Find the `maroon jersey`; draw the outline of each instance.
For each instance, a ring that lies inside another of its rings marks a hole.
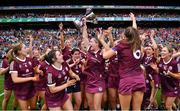
[[[62,69],[59,69],[57,68],[53,65],[51,65],[49,66],[47,72],[46,70],[47,76],[47,85],[50,86],[54,85],[56,86],[60,86],[66,83],[68,78],[69,71],[70,69],[66,62],[65,61],[62,65]],[[46,94],[46,98],[48,102],[53,101],[58,101],[56,100],[60,101],[62,100],[65,95],[66,97],[65,89],[64,89],[60,91],[55,93],[51,93],[48,87],[46,89],[45,96]]]
[[[9,75],[9,70],[6,74],[5,72],[4,81],[4,89],[8,90],[12,90],[13,88],[13,83],[10,73]],[[2,61],[2,68],[6,68],[9,67],[9,63],[7,59],[8,58],[4,58]]]
[[[142,69],[141,70],[140,65],[142,61],[141,55],[141,51],[139,50],[138,50],[133,53],[131,49],[131,45],[127,43],[119,42],[120,43],[113,48],[113,49],[116,53],[117,51],[118,56],[119,66],[119,74],[120,78],[131,77],[129,76],[134,76],[138,75],[143,74]]]
[[[102,56],[100,49],[99,51],[95,53],[91,51],[88,51],[86,58],[87,56],[87,62],[84,73],[87,75],[86,86],[85,84],[86,88],[86,91],[90,93],[93,93],[100,92],[104,91],[105,87],[105,83],[104,72],[105,61]]]
[[[118,77],[119,76],[118,73],[119,75],[118,70],[119,66],[118,57],[117,55],[114,56],[109,59],[108,69],[109,75],[110,76]]]
[[[179,80],[168,75],[167,74],[168,70],[169,71],[173,73],[178,73],[178,69],[177,62],[176,60],[171,59],[167,62],[165,62],[161,59],[159,64],[158,64],[160,76],[161,81],[161,85],[163,93],[167,96],[176,96],[178,93],[178,89],[180,88],[179,85]]]
[[[72,67],[71,66],[71,70],[75,73],[80,77],[81,77],[82,72],[82,68],[83,64],[80,60],[80,62]],[[73,64],[75,62],[71,59],[68,64]]]
[[[18,77],[25,78],[30,77],[34,77],[34,64],[32,58],[25,58],[25,60],[22,60],[18,58],[15,58],[17,59],[13,59],[15,60],[11,62],[10,67],[10,72],[14,72],[14,71],[18,73]],[[18,83],[14,83],[14,88],[15,94],[18,99],[22,99],[25,100],[29,99],[34,96],[35,92],[34,83],[33,81],[27,81],[29,82]]]
[[[41,91],[45,91],[46,85],[46,74],[45,76],[46,72],[47,68],[48,68],[49,64],[47,61],[43,61],[41,62],[36,59],[33,61],[35,61],[35,65],[39,64],[38,65],[39,69],[43,71],[43,75],[40,74],[39,77],[39,81],[35,82],[35,84],[36,90]]]
[[[63,58],[65,61],[69,60],[71,57],[71,49],[69,47],[65,46],[66,47],[62,50]]]
[[[150,63],[156,63],[156,58],[152,55],[153,56],[148,56],[145,54],[143,58],[143,64],[146,69],[146,72],[151,72],[151,70],[154,70],[150,67]]]
[[[39,62],[38,58],[33,57],[33,59],[32,59],[35,67],[39,65],[40,61]]]
[[[149,65],[152,63],[156,63],[156,59],[153,55],[148,57],[146,54],[145,54],[142,61],[143,63],[144,68],[145,66],[146,74],[149,75],[150,74],[152,76],[155,83],[155,87],[158,88],[159,86],[159,76],[155,70]]]
[[[45,76],[47,69],[48,71],[48,68],[50,64],[45,60],[45,61],[40,62],[39,66],[38,66],[40,70],[42,70]]]

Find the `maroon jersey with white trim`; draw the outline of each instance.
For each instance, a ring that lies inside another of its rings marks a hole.
[[[62,48],[63,59],[66,61],[71,58],[71,49],[70,48],[66,46],[63,50]]]
[[[55,66],[51,65],[49,66],[47,72],[46,70],[47,76],[47,85],[49,86],[53,85],[58,86],[62,85],[66,83],[68,78],[70,68],[69,67],[67,63],[65,61],[62,65],[62,69],[57,69]],[[65,94],[65,89],[64,89],[60,91],[55,93],[51,93],[49,89],[49,87],[47,87],[46,90],[46,95],[55,99],[57,98],[55,97],[64,96]]]
[[[26,59],[24,61],[17,58],[12,61],[10,65],[10,72],[12,71],[16,71],[18,73],[18,77],[26,78],[29,77],[34,77],[34,64],[32,58],[27,58],[26,56]],[[16,95],[25,95],[29,96],[28,95],[32,90],[33,92],[34,86],[34,82],[32,81],[26,81],[28,82],[18,83],[14,83],[14,89],[16,93]]]
[[[167,74],[168,70],[169,71],[173,73],[178,73],[178,69],[177,62],[176,60],[171,59],[167,62],[164,62],[163,59],[161,59],[159,64],[158,64],[160,76],[162,89],[165,91],[173,91],[175,88],[175,90],[179,88],[180,88],[179,84],[179,80],[168,75]]]

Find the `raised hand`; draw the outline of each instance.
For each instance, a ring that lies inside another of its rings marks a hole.
[[[101,28],[98,28],[96,32],[96,34],[99,40],[104,40],[104,37],[103,32]]]
[[[158,69],[157,64],[152,62],[151,64],[150,62],[150,67],[154,69],[155,70],[157,70]]]
[[[31,36],[33,35],[29,35],[29,40],[32,41],[35,39]]]
[[[87,21],[85,16],[84,18],[83,16],[82,21],[83,25],[85,25]]]
[[[150,37],[154,37],[155,35],[155,30],[151,30],[151,34]]]
[[[60,32],[61,31],[63,30],[63,26],[62,21],[59,25]]]
[[[110,36],[108,35],[112,34],[112,30],[113,28],[112,27],[108,27],[108,29],[104,31],[103,32],[105,36]]]
[[[76,59],[75,62],[76,66],[80,61],[80,59]]]
[[[130,13],[129,15],[131,19],[132,20],[136,20],[136,19],[133,13]]]

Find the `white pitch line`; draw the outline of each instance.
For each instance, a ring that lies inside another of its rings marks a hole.
[[[4,95],[4,92],[0,94],[0,97]]]

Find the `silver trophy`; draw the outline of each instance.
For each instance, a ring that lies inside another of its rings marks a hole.
[[[80,20],[76,19],[77,20],[73,21],[76,27],[79,28],[83,26],[83,23],[82,18],[84,18],[85,17],[87,22],[94,23],[92,24],[97,24],[98,23],[97,20],[96,16],[93,12],[91,8],[87,8],[86,10],[86,14],[82,17],[81,18]]]

